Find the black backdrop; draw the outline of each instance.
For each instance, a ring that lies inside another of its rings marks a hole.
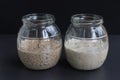
[[[56,22],[60,29],[61,29],[62,33],[63,34],[64,34],[66,30],[70,23],[70,18],[73,14],[80,13],[91,13],[98,14],[104,17],[104,24],[109,34],[120,34],[119,26],[120,24],[120,4],[119,0],[118,1],[112,0],[0,0],[0,34],[17,34],[20,27],[21,27],[22,23],[21,19],[23,15],[25,15],[29,13],[42,13],[40,12],[49,13],[55,15],[56,19]]]

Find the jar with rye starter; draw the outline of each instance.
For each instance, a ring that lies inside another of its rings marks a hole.
[[[53,15],[49,14],[37,13],[32,13],[34,14],[30,14],[23,16],[22,21],[23,21],[23,25],[20,30],[18,34],[17,43],[18,55],[21,61],[26,67],[30,69],[37,70],[47,69],[52,67],[56,65],[60,57],[61,52],[62,44],[61,34],[59,29],[55,23],[55,19]]]
[[[70,64],[73,67],[77,69],[84,70],[91,70],[96,69],[102,66],[106,58],[107,57],[109,44],[108,43],[108,36],[105,27],[103,25],[103,18],[101,16],[93,14],[75,14],[77,15],[73,15],[71,19],[71,24],[66,33],[64,47],[65,45],[65,49],[67,60]]]

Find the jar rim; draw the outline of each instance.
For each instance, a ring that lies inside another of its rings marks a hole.
[[[53,23],[55,20],[55,19],[54,15],[46,13],[32,13],[30,14],[24,15],[22,18],[23,21],[30,22],[43,22],[44,23],[49,22]]]
[[[76,14],[71,17],[71,21],[72,23],[76,23],[77,25],[77,23],[82,24],[91,24],[95,23],[99,24],[103,23],[103,17],[99,15],[93,14]]]

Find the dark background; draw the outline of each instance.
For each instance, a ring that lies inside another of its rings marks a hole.
[[[119,0],[118,1],[112,0],[0,0],[0,34],[17,34],[20,27],[21,27],[22,23],[21,19],[23,15],[25,15],[29,13],[48,13],[53,14],[56,18],[56,22],[60,29],[61,29],[62,33],[63,34],[64,34],[66,30],[70,23],[70,18],[73,14],[82,13],[91,13],[98,14],[104,17],[104,24],[109,34],[120,34],[119,26],[120,24],[120,4]]]

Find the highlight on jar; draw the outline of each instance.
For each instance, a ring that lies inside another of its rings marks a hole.
[[[99,15],[93,14],[76,14],[71,17],[71,23],[66,33],[64,42],[65,50],[66,57],[69,64],[74,68],[80,70],[92,70],[97,69],[101,67],[105,61],[107,57],[109,45],[108,36],[107,32],[103,24],[103,17]]]
[[[19,31],[17,39],[17,45],[18,55],[21,61],[27,68],[35,70],[40,70],[47,69],[51,68],[55,66],[59,60],[61,53],[62,45],[62,41],[61,34],[59,29],[55,23],[55,19],[53,15],[45,13],[35,13],[31,14],[28,14],[22,17],[23,24]]]

